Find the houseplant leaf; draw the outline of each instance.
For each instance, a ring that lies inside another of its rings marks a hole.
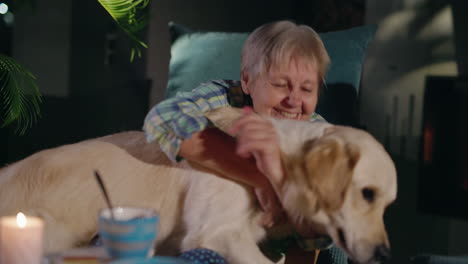
[[[99,2],[106,10],[116,22],[119,26],[130,38],[134,42],[134,47],[131,52],[131,56],[130,60],[133,61],[135,55],[141,57],[141,52],[140,47],[147,48],[147,44],[140,40],[136,35],[147,26],[149,22],[149,15],[148,8],[149,0],[98,0]]]
[[[38,117],[40,117],[40,111],[41,95],[37,86],[35,76],[13,59],[7,56],[0,54],[0,99],[1,127],[7,126],[13,123],[16,123],[16,132],[23,135],[27,128],[32,126],[33,123],[36,122]]]

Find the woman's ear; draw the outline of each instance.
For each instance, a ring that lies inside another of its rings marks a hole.
[[[242,91],[246,94],[250,94],[249,87],[251,80],[252,80],[249,75],[246,71],[242,71],[241,74],[241,81]]]

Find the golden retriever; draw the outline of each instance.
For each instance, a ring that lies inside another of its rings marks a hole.
[[[290,222],[282,226],[267,229],[259,224],[262,212],[251,189],[241,184],[194,169],[185,161],[175,164],[171,163],[155,144],[146,143],[143,132],[125,132],[42,151],[0,170],[0,215],[11,215],[21,211],[30,215],[37,215],[45,219],[45,252],[58,252],[88,243],[96,233],[98,211],[106,206],[93,174],[93,170],[99,170],[107,187],[113,204],[154,208],[161,216],[156,248],[160,253],[171,254],[200,247],[212,249],[226,258],[230,264],[273,263],[260,252],[257,244],[271,234],[284,235],[295,231],[305,234],[311,230],[315,233],[327,235],[354,260],[359,263],[377,263],[388,256],[389,243],[383,221],[384,210],[396,197],[397,187],[395,166],[382,146],[367,132],[349,127],[336,126],[323,122],[306,122],[270,119],[279,135],[282,160],[288,176],[282,180],[278,195]],[[225,130],[241,114],[229,108],[211,112],[208,116],[213,123]]]

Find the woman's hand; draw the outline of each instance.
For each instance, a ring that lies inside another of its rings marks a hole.
[[[270,121],[263,119],[249,108],[245,110],[245,115],[235,123],[231,129],[231,133],[236,136],[237,142],[236,153],[240,156],[246,158],[255,157],[256,166],[269,180],[265,186],[255,188],[255,193],[259,202],[265,213],[260,223],[266,227],[270,227],[277,223],[282,222],[285,218],[284,211],[276,194],[273,184],[277,183],[283,176],[283,171],[280,156],[280,149],[278,143],[278,138],[273,126]]]
[[[237,142],[237,146],[236,151],[238,155],[245,158],[254,157],[256,162],[257,167],[270,181],[274,185],[280,181],[283,178],[284,174],[281,161],[278,137],[274,128],[271,122],[254,113],[251,108],[244,108],[245,115],[236,122],[233,125],[230,130],[232,134],[236,136]]]

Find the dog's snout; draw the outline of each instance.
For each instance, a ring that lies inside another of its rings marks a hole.
[[[383,263],[389,260],[390,258],[391,253],[389,248],[386,245],[382,244],[375,248],[374,254],[374,258],[377,262],[382,263]]]

